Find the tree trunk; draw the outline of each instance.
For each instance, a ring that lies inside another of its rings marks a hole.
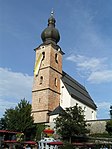
[[[71,136],[69,139],[69,143],[71,144]]]

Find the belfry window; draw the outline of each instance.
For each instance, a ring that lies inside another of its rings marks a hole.
[[[54,81],[56,88],[57,86],[57,78],[55,78],[55,83]]]
[[[46,59],[45,58],[45,52],[42,52],[43,57],[42,60]]]
[[[58,54],[56,52],[55,56],[55,60],[57,64],[58,62]]]
[[[40,79],[40,84],[44,83],[43,82],[43,76],[41,76]]]

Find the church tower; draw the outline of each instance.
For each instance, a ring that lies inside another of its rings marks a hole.
[[[60,35],[58,31],[55,27],[55,23],[56,21],[53,15],[53,13],[51,13],[51,15],[49,19],[48,20],[48,25],[46,29],[45,28],[41,35],[41,36],[43,43],[38,47],[35,50],[36,55],[34,73],[34,77],[32,93],[32,114],[34,117],[35,124],[36,123],[45,123],[49,122],[49,113],[55,109],[59,104],[60,100],[60,80],[62,76],[62,58],[63,52],[62,52],[60,47],[56,44],[58,43],[60,39]]]

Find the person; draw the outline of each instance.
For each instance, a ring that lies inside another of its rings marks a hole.
[[[31,149],[31,147],[28,143],[28,145],[26,145],[26,149]]]
[[[20,145],[16,145],[15,148],[18,149],[24,149],[23,146],[24,145],[18,144]]]
[[[9,149],[9,146],[5,144],[3,145],[3,149]]]

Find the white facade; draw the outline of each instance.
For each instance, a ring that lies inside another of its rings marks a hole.
[[[84,104],[76,99],[72,97],[71,96],[68,91],[63,82],[62,81],[61,79],[60,92],[61,92],[60,97],[60,105],[64,110],[69,107],[72,107],[76,105],[80,106],[84,111],[85,119],[86,120],[96,120],[96,110],[93,109],[85,104]],[[58,115],[58,114],[56,115],[51,115],[50,118],[51,127],[53,128],[54,126],[54,120]]]
[[[60,106],[64,109],[71,106],[71,97],[64,84],[61,79],[60,82],[60,93],[61,91],[60,98]]]
[[[84,110],[85,120],[96,120],[96,110],[95,110],[88,106],[82,103],[76,99],[75,99],[72,97],[71,96],[65,86],[63,82],[62,81],[61,79],[61,86],[60,84],[61,90],[60,88],[61,93],[60,98],[60,105],[64,110],[66,108],[75,106],[76,104],[82,108]]]
[[[71,97],[71,106],[75,106],[76,104],[82,108],[84,110],[85,120],[96,120],[96,110],[93,109],[86,105],[75,99]]]
[[[51,128],[55,130],[54,127],[55,127],[55,123],[53,122],[55,122],[55,118],[59,116],[59,114],[55,115],[51,115],[49,119],[50,127]],[[48,123],[48,125],[49,125],[49,124]]]

